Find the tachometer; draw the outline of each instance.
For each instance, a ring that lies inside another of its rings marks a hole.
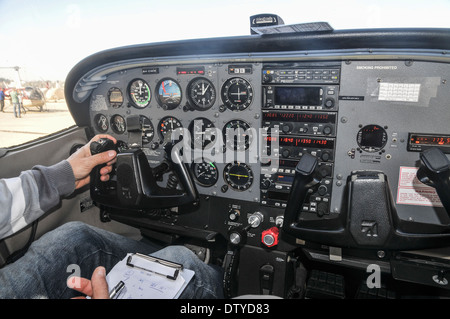
[[[235,77],[237,78],[232,78],[226,81],[222,87],[221,95],[224,103],[228,109],[235,111],[240,111],[245,109],[252,103],[253,99],[253,91],[252,87],[249,82],[242,78]]]
[[[132,81],[131,81],[128,88],[129,96],[131,100],[133,105],[137,108],[144,108],[148,106],[151,100],[151,91],[149,86],[146,81],[145,81],[141,79],[136,79]]]
[[[162,79],[158,84],[156,89],[158,101],[162,108],[169,110],[176,108],[181,102],[182,93],[179,84],[175,81],[171,79]]]
[[[158,125],[158,129],[161,139],[166,140],[172,140],[172,134],[174,130],[178,128],[182,128],[182,124],[181,123],[177,118],[169,116],[167,116],[160,120],[159,124]]]
[[[239,151],[243,151],[249,148],[249,145],[252,143],[253,137],[252,131],[250,125],[246,122],[242,120],[233,120],[226,123],[222,131],[224,140],[228,148]]]
[[[218,171],[216,166],[214,162],[208,161],[204,161],[200,163],[193,163],[191,168],[194,174],[194,176],[197,182],[201,185],[205,187],[210,187],[214,185],[217,181],[218,179]]]
[[[253,182],[254,177],[251,168],[248,164],[239,162],[235,162],[233,163],[229,163],[224,169],[224,179],[229,186],[233,189],[239,191],[244,191],[250,188]]]
[[[212,82],[205,78],[196,78],[190,82],[188,91],[188,95],[190,100],[193,104],[196,109],[202,111],[206,110],[210,108],[214,105],[216,98],[216,91]]]

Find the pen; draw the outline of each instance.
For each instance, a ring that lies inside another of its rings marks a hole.
[[[123,281],[120,281],[109,293],[109,298],[112,299],[116,296],[121,292],[125,285]]]

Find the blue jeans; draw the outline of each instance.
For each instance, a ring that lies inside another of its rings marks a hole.
[[[15,117],[20,117],[21,115],[21,107],[20,103],[13,103],[13,105],[14,113]]]
[[[138,252],[181,263],[187,268],[194,271],[195,275],[179,298],[193,299],[206,298],[223,298],[222,273],[220,267],[205,264],[193,253],[183,246],[170,246],[162,249],[155,244],[143,243],[79,222],[70,222],[46,234],[32,244],[26,254],[15,262],[0,269],[0,298],[50,298],[50,299],[75,297],[81,294],[67,287],[66,282],[73,270],[68,270],[68,266],[73,264],[78,265],[81,272],[81,276],[89,279],[97,266],[104,266],[107,272],[130,252]]]

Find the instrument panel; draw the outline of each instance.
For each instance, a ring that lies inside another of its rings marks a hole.
[[[233,214],[228,214],[234,205],[249,207],[244,214],[249,216],[257,212],[265,217],[267,227],[272,226],[282,217],[287,206],[297,164],[306,152],[318,159],[317,175],[320,182],[309,190],[298,213],[298,220],[317,222],[333,225],[346,213],[350,180],[354,171],[385,173],[400,228],[407,233],[421,232],[417,225],[430,229],[440,226],[448,216],[434,189],[417,181],[415,175],[420,166],[419,152],[434,146],[448,153],[448,124],[450,120],[446,107],[450,99],[446,78],[450,71],[448,65],[425,61],[409,64],[399,61],[340,61],[291,63],[275,62],[268,63],[216,63],[196,65],[173,65],[132,68],[113,72],[93,91],[90,102],[90,119],[95,132],[113,134],[124,149],[131,147],[142,148],[151,166],[158,166],[164,159],[163,143],[170,140],[183,145],[184,160],[188,165],[200,196],[222,200],[213,210],[221,210],[221,216],[201,210],[209,220],[216,219],[217,230],[225,235],[229,228],[247,225],[245,216],[237,224]],[[127,121],[135,115],[139,116],[141,137],[137,140]],[[206,222],[188,218],[182,222],[195,227],[205,227]]]
[[[312,190],[302,209],[306,219],[333,219],[344,208],[346,178],[355,170],[379,170],[387,173],[392,192],[397,202],[397,210],[402,220],[418,220],[437,223],[443,210],[436,196],[422,198],[422,188],[403,186],[406,182],[403,172],[418,169],[419,151],[436,145],[448,153],[448,117],[445,112],[445,90],[446,65],[429,62],[417,62],[411,65],[396,61],[376,61],[358,61],[347,63],[330,61],[318,63],[216,63],[196,65],[174,65],[132,68],[111,73],[93,92],[90,102],[90,119],[95,132],[113,134],[124,148],[130,147],[127,120],[131,115],[139,115],[143,139],[136,145],[143,149],[151,165],[157,165],[165,157],[161,145],[168,140],[181,141],[182,136],[193,151],[188,161],[200,195],[255,203],[255,210],[263,207],[280,212],[285,208],[293,179],[295,166],[304,153],[309,153],[319,158],[320,185]],[[423,215],[422,210],[432,210],[432,215]]]
[[[261,64],[230,65],[226,64],[209,64],[211,65],[164,66],[130,69],[111,74],[93,93],[90,104],[91,122],[95,132],[112,134],[118,139],[123,147],[130,147],[128,137],[127,118],[131,115],[139,115],[142,132],[142,147],[150,163],[156,164],[160,162],[164,155],[162,148],[163,141],[180,139],[173,134],[179,129],[186,129],[189,134],[191,147],[194,151],[191,168],[200,194],[217,196],[259,202],[259,181],[260,163],[256,149],[261,117]]]

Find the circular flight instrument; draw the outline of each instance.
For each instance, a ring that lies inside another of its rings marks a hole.
[[[123,101],[124,101],[122,92],[119,88],[115,87],[112,88],[108,90],[108,101],[110,105],[114,108],[119,108],[121,105],[122,107]]]
[[[191,146],[194,148],[208,148],[212,146],[216,138],[216,132],[215,127],[211,120],[201,117],[193,120],[190,124],[188,128],[191,138]]]
[[[386,145],[388,138],[385,129],[378,125],[369,125],[362,127],[359,131],[357,135],[357,142],[359,146],[363,151],[372,152],[377,152],[381,150]]]
[[[168,139],[172,140],[172,135],[174,130],[178,128],[182,128],[182,124],[181,123],[177,118],[169,116],[162,118],[158,124],[158,131],[162,140]]]
[[[251,168],[248,164],[234,161],[234,163],[228,163],[224,169],[224,179],[229,186],[233,189],[239,191],[244,191],[250,188],[253,182],[254,177]]]
[[[202,111],[207,110],[213,106],[215,102],[216,98],[216,91],[214,86],[211,81],[205,78],[196,78],[191,81],[188,87],[189,87],[188,92],[188,96],[194,107],[198,110]]]
[[[160,106],[167,110],[175,109],[181,102],[182,93],[179,84],[175,81],[171,79],[162,79],[158,84],[156,89],[157,97]]]
[[[126,126],[125,119],[120,115],[116,115],[113,115],[111,119],[111,127],[114,132],[118,134],[123,134],[126,130]]]
[[[219,175],[217,167],[214,162],[208,161],[203,161],[200,163],[192,163],[191,169],[192,169],[195,178],[198,184],[205,187],[210,187],[214,185],[218,180]]]
[[[105,115],[101,114],[97,114],[94,118],[94,122],[96,127],[100,132],[104,133],[108,130],[109,126],[107,117]]]
[[[152,123],[149,118],[145,117],[147,116],[140,115],[140,120],[142,132],[142,142],[144,145],[150,143],[152,140],[154,136],[154,128]]]
[[[241,78],[232,78],[227,80],[222,87],[221,95],[223,101],[227,108],[233,111],[240,111],[245,109],[252,103],[253,99],[253,91],[252,87],[249,82]]]
[[[242,120],[234,120],[227,122],[224,126],[222,131],[224,140],[228,148],[238,151],[242,151],[247,150],[249,146],[253,140],[253,136],[252,131],[250,125],[246,122]]]
[[[133,79],[135,80],[131,81],[128,87],[129,96],[131,100],[133,105],[137,108],[141,109],[147,107],[149,104],[151,100],[151,91],[149,86],[146,81],[145,81],[141,79]]]

